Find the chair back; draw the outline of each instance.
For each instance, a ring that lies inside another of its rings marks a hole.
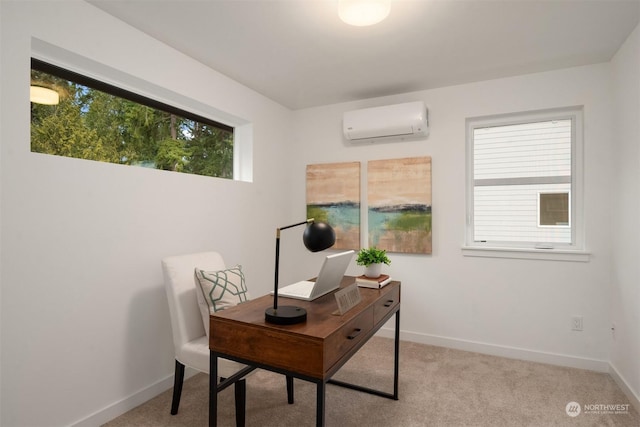
[[[166,257],[162,261],[162,266],[170,313],[176,359],[180,358],[181,348],[187,343],[205,335],[205,331],[197,300],[196,287],[194,280],[194,271],[196,267],[208,270],[220,270],[225,269],[224,260],[218,252],[201,252],[190,254]]]

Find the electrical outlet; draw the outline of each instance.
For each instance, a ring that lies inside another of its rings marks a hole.
[[[572,325],[571,329],[574,331],[583,331],[583,317],[581,316],[573,316],[572,319]]]

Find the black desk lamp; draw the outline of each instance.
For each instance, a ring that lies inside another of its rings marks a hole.
[[[275,272],[274,295],[273,307],[265,310],[265,320],[270,323],[286,325],[300,323],[306,321],[307,315],[306,310],[300,307],[292,306],[284,306],[278,307],[278,285],[279,263],[280,231],[286,229],[306,224],[308,224],[303,234],[303,242],[307,249],[312,252],[316,252],[324,250],[332,246],[335,242],[335,233],[332,227],[325,223],[321,222],[315,222],[313,218],[305,221],[276,229]]]

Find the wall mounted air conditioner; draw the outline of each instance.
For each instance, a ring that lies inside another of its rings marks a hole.
[[[353,142],[366,141],[373,142],[380,139],[400,139],[412,137],[425,137],[428,133],[427,109],[423,101],[362,109],[353,111],[345,112],[343,116],[343,132],[346,139]]]

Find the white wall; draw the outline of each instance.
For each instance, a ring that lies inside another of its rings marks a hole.
[[[402,283],[402,315],[401,328],[405,339],[528,359],[603,370],[607,370],[610,311],[610,208],[613,170],[610,77],[609,63],[496,80],[295,111],[296,162],[291,173],[292,190],[295,195],[293,209],[304,215],[305,186],[305,165],[328,162],[361,161],[364,174],[368,160],[396,158],[428,155],[432,157],[433,227],[433,254],[429,256],[401,254],[391,254],[392,264],[387,270]],[[589,263],[464,257],[461,252],[465,230],[465,118],[469,117],[570,106],[584,105],[585,137],[585,212],[587,247],[593,254]],[[359,145],[346,144],[341,135],[342,113],[347,110],[423,99],[429,110],[430,134],[426,140]],[[571,318],[574,314],[584,316],[584,332],[571,332]],[[350,272],[359,272],[354,262]]]
[[[170,385],[173,366],[171,336],[159,262],[165,255],[212,248],[221,250],[228,264],[244,263],[254,296],[266,293],[272,283],[260,273],[273,270],[273,229],[305,218],[305,166],[311,163],[361,161],[364,169],[368,160],[428,155],[433,157],[433,255],[425,256],[392,254],[391,274],[403,282],[402,331],[405,339],[550,362],[605,370],[609,357],[611,318],[621,323],[611,351],[612,364],[637,395],[640,386],[637,361],[638,348],[637,249],[627,227],[637,232],[638,166],[637,92],[625,92],[637,81],[638,29],[616,59],[613,66],[618,96],[612,103],[610,63],[302,110],[293,113],[80,1],[17,2],[1,1],[0,116],[0,282],[1,392],[0,424],[9,426],[95,424]],[[189,98],[254,124],[253,183],[243,183],[34,154],[29,151],[28,77],[32,37],[86,58],[134,87],[144,82],[147,91],[160,93],[164,100],[183,102]],[[465,117],[568,106],[585,106],[585,219],[590,263],[471,258],[463,257],[465,197]],[[430,109],[431,135],[424,141],[355,146],[344,143],[341,134],[341,113],[351,109],[423,99]],[[301,248],[298,229],[287,231],[282,243],[282,282],[316,274],[322,254],[309,254]],[[619,184],[630,190],[614,200],[630,213],[612,227],[612,189]],[[570,332],[570,317],[584,315],[584,332]],[[611,230],[631,237],[614,241],[617,260],[612,259]],[[612,108],[629,113],[631,119],[613,120]],[[635,172],[613,174],[629,163]],[[614,156],[613,145],[624,151]],[[348,273],[360,272],[354,263]]]
[[[2,355],[3,351],[2,342],[2,330],[1,326],[2,316],[1,317],[2,309],[2,275],[3,277],[2,268],[2,227],[0,226],[0,424],[3,416],[2,405],[3,396],[2,389],[3,380],[2,375]],[[2,224],[2,208],[3,204],[2,199],[2,185],[1,174],[0,176],[0,225]],[[4,128],[3,113],[4,105],[0,101],[0,131]],[[0,29],[0,56],[4,45],[4,40],[3,33]],[[0,133],[0,164],[1,166],[2,152],[1,148],[2,144],[2,134]],[[0,83],[0,100],[4,98],[3,85]],[[3,3],[0,1],[0,24],[3,13]],[[0,59],[0,82],[3,82],[3,73]]]
[[[638,244],[640,237],[640,226],[638,222],[640,215],[640,25],[629,37],[612,61],[612,75],[614,98],[614,116],[615,144],[613,152],[615,165],[614,188],[618,188],[611,210],[615,218],[612,229],[613,243],[613,252],[612,301],[611,305],[612,321],[615,325],[615,334],[612,340],[611,351],[611,364],[614,370],[613,374],[621,377],[629,391],[635,395],[636,401],[640,401],[640,266],[640,251]]]
[[[263,271],[273,270],[273,234],[282,216],[276,206],[288,203],[288,194],[272,191],[283,186],[288,178],[278,164],[283,164],[292,112],[154,40],[82,1],[16,2],[2,0],[1,31],[2,48],[0,60],[2,125],[0,131],[1,230],[1,335],[2,411],[1,426],[54,426],[76,424],[95,425],[172,384],[173,363],[170,325],[160,266],[162,256],[208,249],[220,250],[228,264],[243,263],[254,295],[265,294],[272,284],[262,281]],[[84,65],[132,87],[144,82],[147,93],[157,92],[163,100],[207,105],[253,124],[253,184],[30,153],[28,88],[32,39],[41,51],[57,45],[52,54],[72,63],[79,56],[88,59]]]

